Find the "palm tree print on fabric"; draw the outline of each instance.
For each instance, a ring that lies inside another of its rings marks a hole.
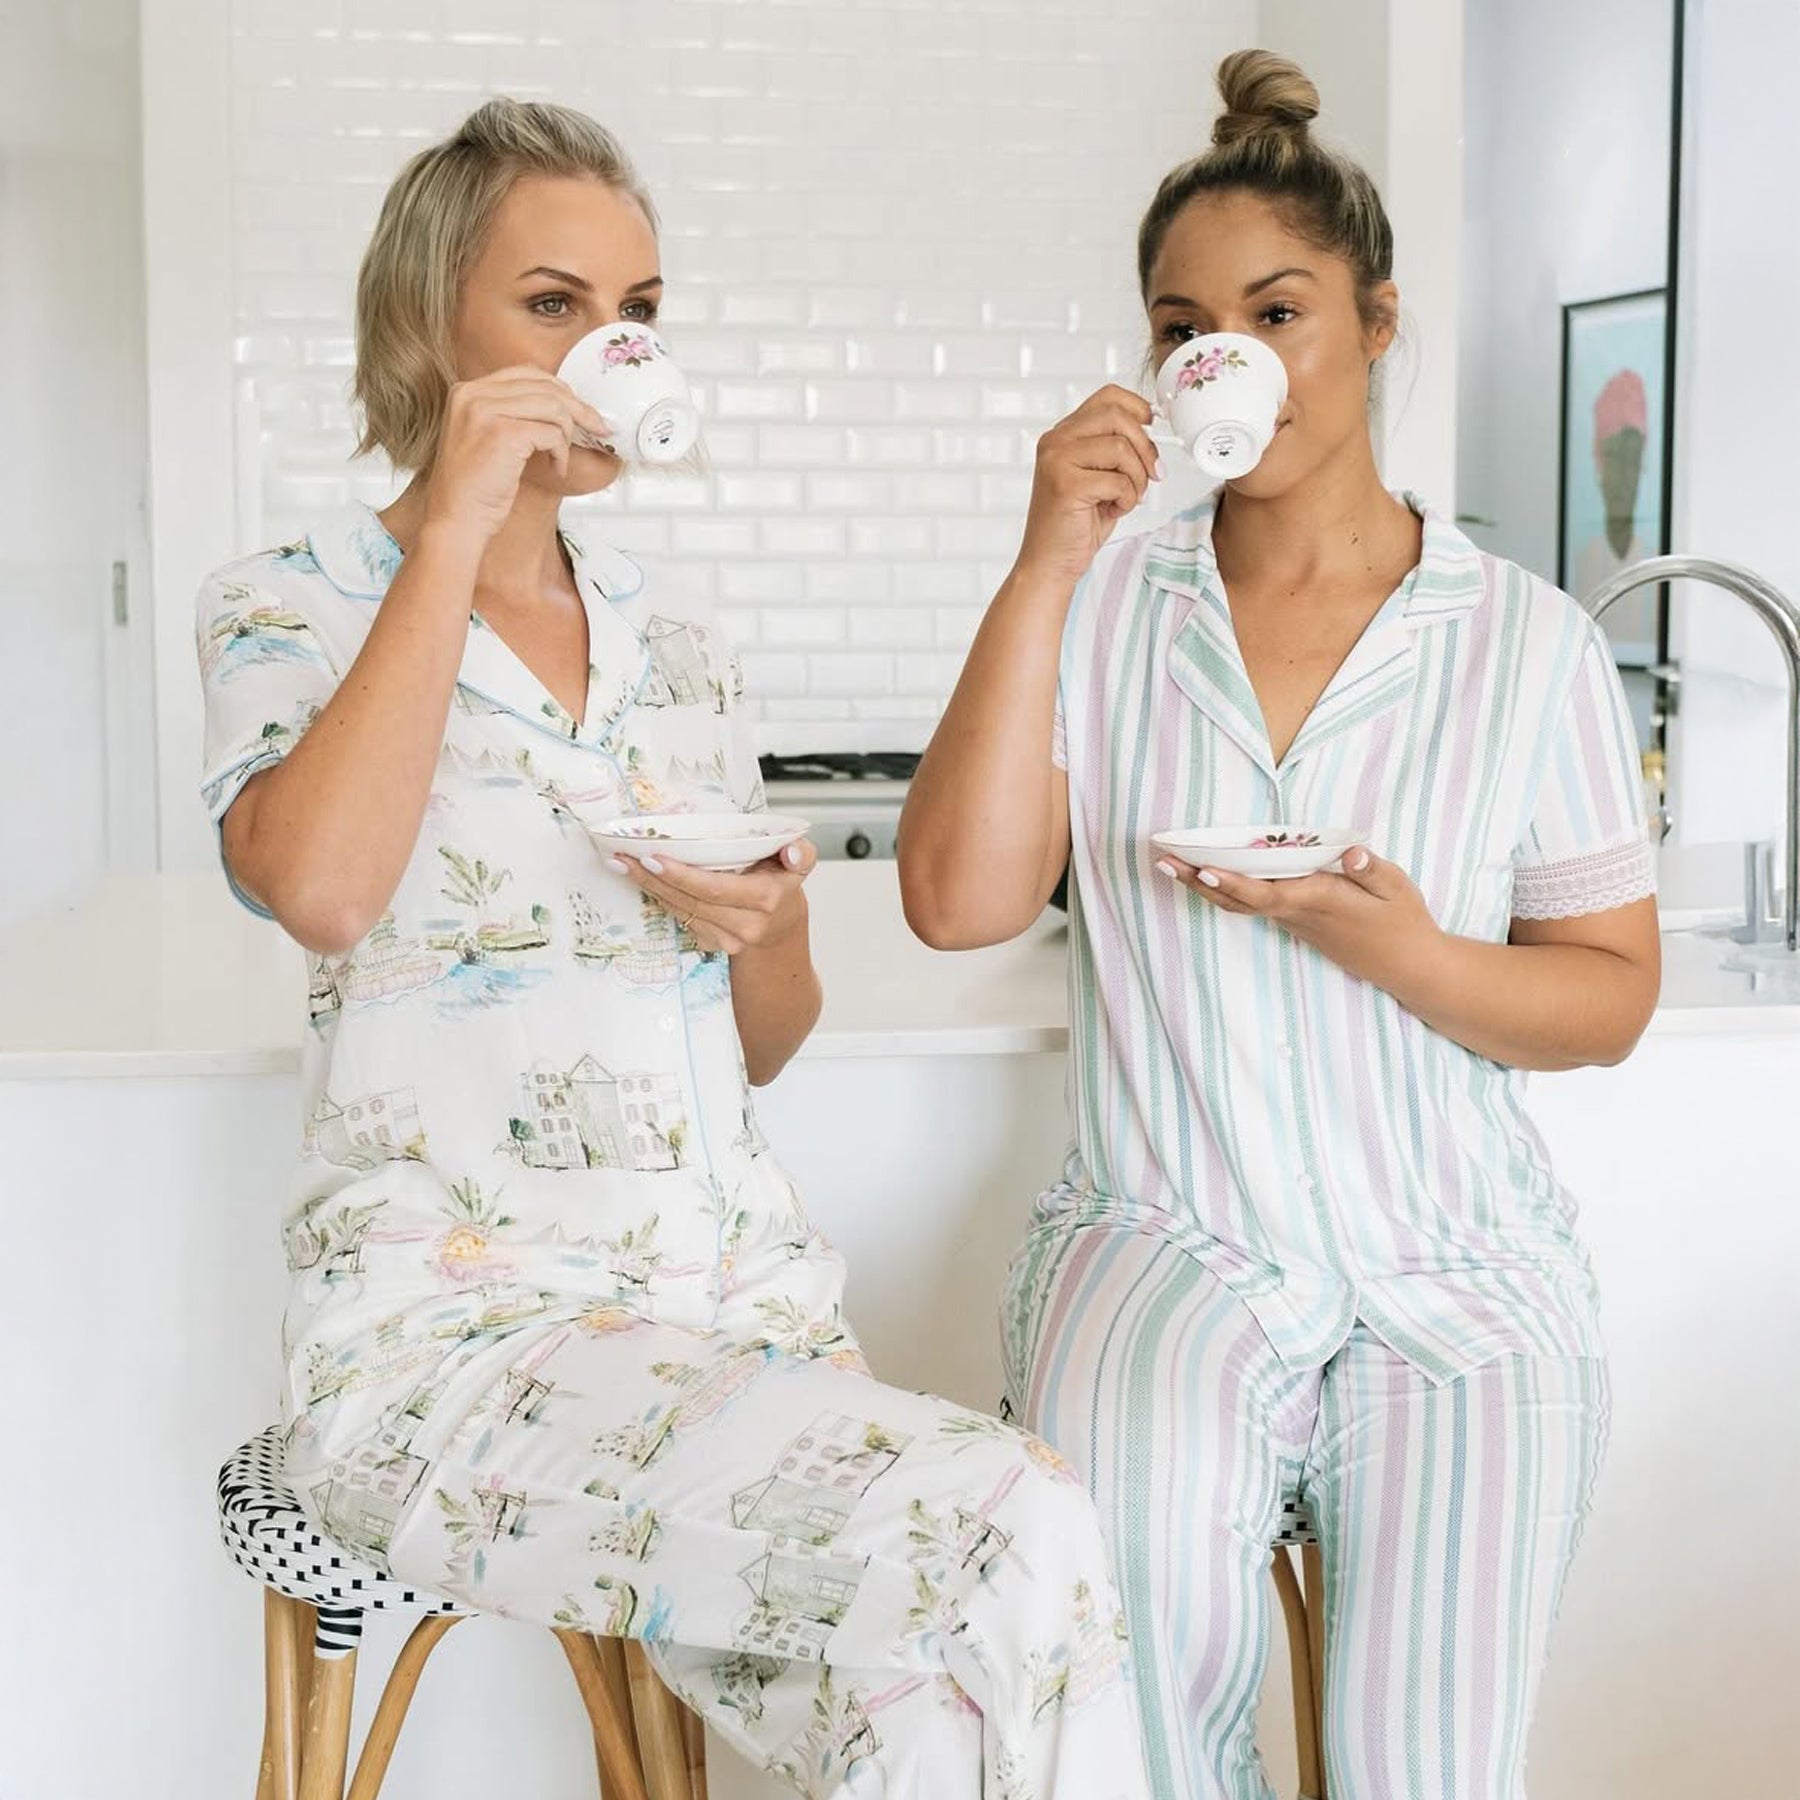
[[[289,663],[308,664],[330,669],[305,617],[246,584],[230,583],[221,587],[220,596],[228,605],[210,624],[199,643],[202,678],[226,684],[252,667]]]
[[[493,866],[446,843],[437,848],[447,870],[441,896],[462,910],[462,916],[425,921],[425,945],[432,950],[450,953],[454,959],[443,977],[451,990],[439,1005],[451,1014],[507,1003],[544,977],[548,970],[538,966],[516,966],[518,958],[549,946],[552,915],[547,907],[533,902],[524,913],[502,911],[497,901],[512,879],[511,870]]]

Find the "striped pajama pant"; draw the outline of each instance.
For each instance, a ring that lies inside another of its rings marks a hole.
[[[1315,1520],[1326,1579],[1325,1758],[1332,1800],[1520,1800],[1528,1730],[1560,1591],[1589,1505],[1607,1430],[1606,1367],[1599,1360],[1505,1357],[1435,1386],[1360,1325],[1323,1369],[1285,1367],[1243,1302],[1186,1251],[1146,1233],[1101,1225],[1037,1231],[1013,1263],[1005,1304],[1008,1397],[1021,1422],[1050,1441],[1085,1474],[1106,1521],[1133,1644],[1152,1790],[1163,1800],[1271,1800],[1253,1732],[1271,1637],[1269,1551],[1284,1497],[1302,1500]]]

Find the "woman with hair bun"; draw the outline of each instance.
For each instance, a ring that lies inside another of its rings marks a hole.
[[[1252,50],[1224,61],[1212,147],[1164,179],[1140,226],[1138,272],[1156,363],[1197,334],[1251,336],[1280,356],[1288,391],[1262,459],[1170,524],[1108,542],[1158,471],[1149,404],[1105,387],[1042,437],[1024,538],[910,794],[899,851],[909,918],[943,948],[1004,941],[1030,925],[1070,867],[1072,1149],[1013,1263],[1003,1314],[1011,1405],[1082,1469],[1107,1518],[1133,1642],[1153,1789],[1172,1800],[1264,1800],[1253,1722],[1269,1644],[1268,1548],[1287,1502],[1311,1511],[1326,1569],[1326,1761],[1333,1800],[1516,1800],[1547,1638],[1602,1458],[1608,1396],[1593,1281],[1573,1213],[1523,1105],[1525,1071],[1617,1062],[1649,1021],[1659,983],[1657,923],[1633,732],[1604,638],[1566,595],[1476,547],[1419,499],[1383,488],[1370,435],[1371,383],[1397,329],[1390,226],[1367,174],[1313,138],[1318,92],[1290,61]],[[1354,833],[1338,868],[1278,883],[1160,858],[1155,831],[1252,825]]]

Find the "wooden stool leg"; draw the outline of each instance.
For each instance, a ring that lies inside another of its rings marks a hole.
[[[660,1680],[639,1642],[629,1639],[624,1646],[629,1671],[633,1709],[649,1800],[690,1800],[687,1747],[681,1721],[682,1703]]]
[[[705,1725],[700,1715],[689,1707],[682,1706],[681,1721],[686,1754],[688,1779],[692,1800],[709,1800],[707,1783]]]
[[[1289,1648],[1300,1792],[1304,1800],[1325,1800],[1311,1633],[1308,1608],[1286,1548],[1274,1550],[1271,1568],[1284,1617]]]
[[[618,1714],[625,1722],[625,1736],[629,1743],[633,1767],[642,1771],[642,1752],[638,1742],[635,1720],[632,1716],[630,1675],[626,1657],[624,1640],[612,1636],[597,1635],[590,1638],[610,1699]]]
[[[350,1790],[349,1800],[377,1800],[396,1742],[428,1657],[444,1635],[461,1620],[455,1615],[430,1615],[419,1621],[410,1633],[389,1674],[359,1757]]]
[[[256,1794],[257,1800],[297,1800],[300,1770],[303,1699],[301,1651],[303,1637],[310,1642],[312,1609],[269,1588],[264,1588],[265,1723]]]
[[[1326,1622],[1327,1599],[1321,1548],[1315,1543],[1302,1545],[1302,1569],[1304,1580],[1312,1680],[1311,1701],[1316,1742],[1319,1746],[1317,1800],[1328,1800],[1329,1776],[1325,1747]]]
[[[299,1800],[343,1800],[356,1666],[356,1651],[339,1656],[317,1657],[307,1709],[305,1744],[302,1760]]]
[[[605,1800],[648,1800],[630,1717],[623,1695],[608,1681],[597,1642],[587,1634],[571,1628],[558,1628],[554,1632],[566,1655],[586,1707],[594,1735]]]

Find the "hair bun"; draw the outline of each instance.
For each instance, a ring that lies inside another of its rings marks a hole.
[[[1305,138],[1310,122],[1320,114],[1320,96],[1314,83],[1294,61],[1262,48],[1233,52],[1220,63],[1216,83],[1225,109],[1213,125],[1212,143],[1221,148],[1264,133],[1289,139]]]

